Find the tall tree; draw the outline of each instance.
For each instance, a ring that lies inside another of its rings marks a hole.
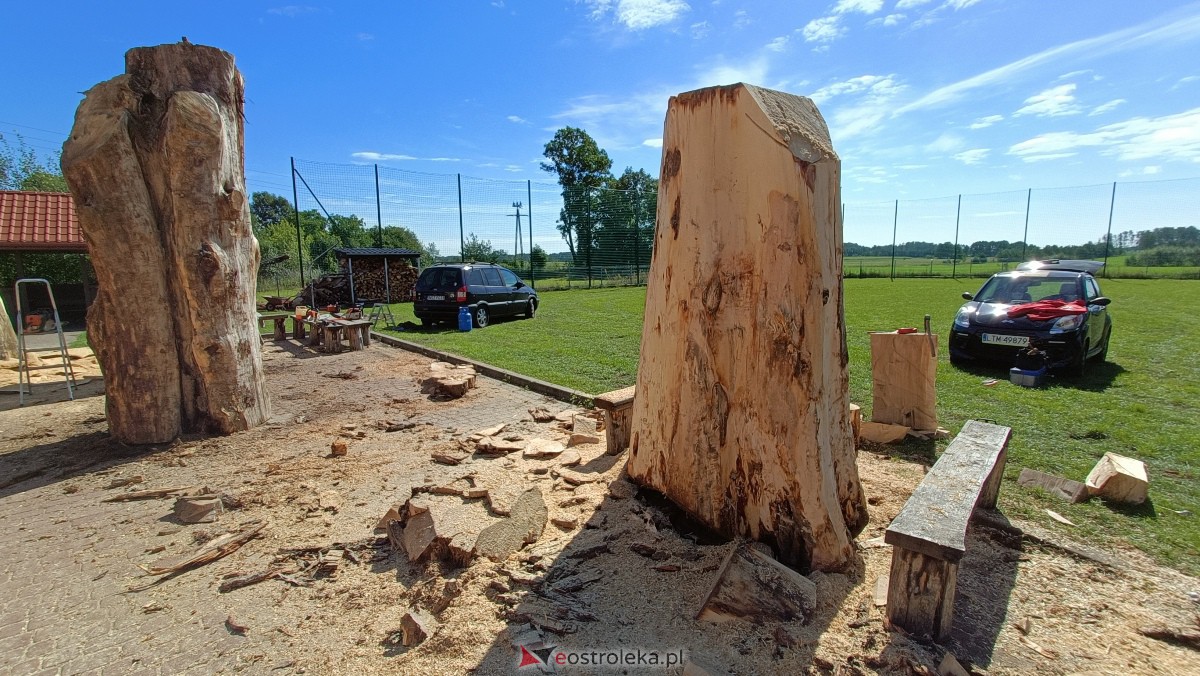
[[[18,135],[16,148],[0,133],[0,189],[42,192],[69,192],[69,188],[57,165],[57,153],[53,160],[41,161],[34,150]]]
[[[252,194],[250,202],[250,208],[252,224],[255,228],[267,228],[276,224],[291,221],[294,213],[293,206],[287,198],[264,191],[260,191]]]
[[[550,161],[541,163],[541,169],[558,175],[558,181],[563,190],[564,205],[557,227],[566,241],[573,258],[577,256],[577,249],[590,247],[592,231],[595,221],[595,192],[611,179],[611,159],[584,130],[572,127],[564,127],[556,132],[553,139],[544,146],[544,156]]]

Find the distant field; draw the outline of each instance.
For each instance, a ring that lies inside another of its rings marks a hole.
[[[1125,540],[1183,571],[1200,575],[1200,428],[1200,361],[1194,358],[1196,337],[1200,335],[1200,281],[1104,280],[1103,291],[1113,298],[1114,331],[1108,364],[1094,366],[1083,382],[1056,377],[1043,389],[1025,389],[1008,384],[1004,367],[964,371],[950,366],[942,348],[938,366],[939,416],[942,425],[955,432],[969,418],[992,419],[1014,428],[1001,504],[1003,511],[1062,529],[1043,513],[1049,507],[1077,523],[1069,535],[1084,541],[1107,542]],[[635,287],[542,293],[542,309],[534,320],[503,321],[473,332],[409,330],[395,335],[587,392],[598,393],[635,383],[645,290]],[[870,415],[871,391],[868,331],[920,325],[925,314],[931,314],[941,347],[963,290],[974,290],[978,280],[924,279],[850,279],[845,281],[851,397]],[[1150,469],[1152,502],[1136,509],[1095,502],[1070,506],[1014,484],[1022,466],[1081,480],[1106,450],[1145,459]],[[897,447],[895,452],[933,458],[935,445],[915,442]],[[399,322],[412,321],[411,305],[397,304]],[[990,377],[1001,381],[990,388],[981,383]]]

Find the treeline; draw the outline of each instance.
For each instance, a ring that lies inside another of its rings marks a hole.
[[[1130,266],[1200,266],[1200,229],[1189,227],[1164,227],[1141,231],[1126,231],[1115,234],[1109,244],[1107,234],[1095,241],[1076,245],[1053,245],[1039,246],[1018,241],[996,240],[981,240],[970,244],[938,243],[915,241],[892,245],[866,246],[854,243],[845,243],[844,257],[901,257],[1010,262],[1038,259],[1097,259],[1106,256],[1129,254],[1125,262]]]

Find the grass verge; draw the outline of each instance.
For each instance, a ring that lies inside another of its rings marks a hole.
[[[871,392],[869,331],[921,325],[924,314],[930,314],[941,346],[938,366],[939,420],[955,433],[968,418],[990,419],[1014,428],[1000,508],[1008,514],[1032,520],[1081,540],[1099,543],[1128,542],[1167,564],[1194,575],[1200,572],[1200,482],[1196,481],[1200,455],[1200,362],[1194,356],[1200,329],[1200,285],[1190,281],[1104,280],[1101,287],[1113,301],[1114,332],[1107,364],[1094,365],[1082,381],[1054,376],[1046,388],[1026,389],[1009,384],[1005,367],[962,370],[948,364],[944,337],[964,290],[976,291],[982,280],[922,279],[850,279],[845,282],[851,397],[870,414]],[[484,330],[462,333],[449,329],[392,331],[400,337],[579,390],[598,393],[635,383],[645,288],[544,292],[537,319],[498,321]],[[1019,487],[1014,481],[1023,466],[1082,481],[1097,459],[1109,451],[1146,460],[1151,476],[1151,501],[1135,509],[1096,501],[1069,506],[1040,492]],[[932,459],[946,444],[912,442],[894,447],[894,453]],[[393,305],[398,322],[415,322],[410,305]],[[1078,524],[1073,528],[1053,522],[1044,510],[1052,509]],[[994,378],[1001,381],[990,388],[982,382]]]

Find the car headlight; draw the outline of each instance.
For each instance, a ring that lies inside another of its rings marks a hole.
[[[958,312],[953,322],[956,327],[967,329],[970,325],[971,310],[966,307],[962,307]]]
[[[1083,320],[1083,315],[1070,315],[1059,318],[1050,329],[1050,334],[1059,334],[1078,329]]]

